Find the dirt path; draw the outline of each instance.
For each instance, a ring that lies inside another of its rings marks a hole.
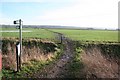
[[[73,45],[71,41],[67,38],[62,37],[63,44],[65,45],[65,49],[63,55],[62,57],[61,55],[61,57],[54,66],[48,73],[49,75],[46,77],[50,78],[61,77],[65,77],[66,73],[67,71],[68,73],[67,69],[68,71],[67,67],[67,63],[68,64],[71,62],[74,55],[73,52]]]
[[[41,71],[34,74],[33,77],[36,76],[34,77],[43,78],[64,78],[68,75],[66,74],[69,70],[67,66],[67,64],[69,64],[73,59],[74,54],[73,51],[74,53],[73,48],[73,44],[71,40],[65,37],[61,34],[58,34],[58,36],[60,40],[60,43],[61,41],[64,45],[65,46],[64,51],[60,58],[52,64],[47,66],[48,67],[46,67]]]

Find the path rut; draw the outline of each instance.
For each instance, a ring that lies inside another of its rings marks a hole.
[[[60,77],[65,77],[66,76],[66,72],[68,72],[68,69],[67,64],[69,64],[71,62],[74,55],[73,50],[73,45],[72,41],[67,38],[63,37],[62,38],[63,44],[65,45],[65,49],[63,55],[62,57],[61,55],[61,57],[54,66],[48,73],[48,74],[47,78],[51,78]]]
[[[63,43],[65,47],[64,46],[64,51],[58,60],[53,63],[55,64],[49,65],[43,69],[43,70],[39,72],[34,74],[33,77],[36,76],[34,77],[43,78],[64,78],[68,75],[66,74],[69,70],[70,69],[66,66],[73,60],[74,55],[73,51],[74,52],[73,44],[72,40],[71,40],[68,38],[64,37],[64,35],[58,33],[58,36],[61,41],[62,39],[62,43]]]

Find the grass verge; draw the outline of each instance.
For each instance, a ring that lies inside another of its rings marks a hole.
[[[51,64],[59,58],[63,52],[63,45],[62,44],[58,44],[58,48],[56,52],[55,52],[53,57],[50,58],[52,59],[48,59],[45,61],[40,61],[33,59],[28,62],[22,64],[22,66],[21,71],[16,73],[15,71],[11,70],[7,70],[3,68],[2,70],[3,76],[3,78],[30,78],[32,75],[46,66],[49,66],[47,65]]]

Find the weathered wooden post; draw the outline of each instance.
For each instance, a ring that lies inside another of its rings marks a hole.
[[[19,62],[20,58],[19,59],[20,55],[20,44],[21,43],[17,42],[16,47],[16,55],[17,67],[17,73],[20,69],[19,64],[20,66],[20,60]]]
[[[17,71],[21,70],[21,60],[22,48],[22,20],[20,19],[15,21],[14,20],[14,24],[20,24],[18,25],[19,33],[19,42],[16,46],[16,54],[17,66]],[[17,27],[17,26],[16,25],[16,27]]]

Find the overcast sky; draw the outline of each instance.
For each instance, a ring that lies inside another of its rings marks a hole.
[[[13,20],[22,19],[25,25],[55,25],[68,26],[85,27],[101,28],[105,28],[114,29],[118,28],[118,1],[120,1],[120,0],[10,0],[12,1],[6,0],[1,0],[0,3],[0,24],[13,24]]]

